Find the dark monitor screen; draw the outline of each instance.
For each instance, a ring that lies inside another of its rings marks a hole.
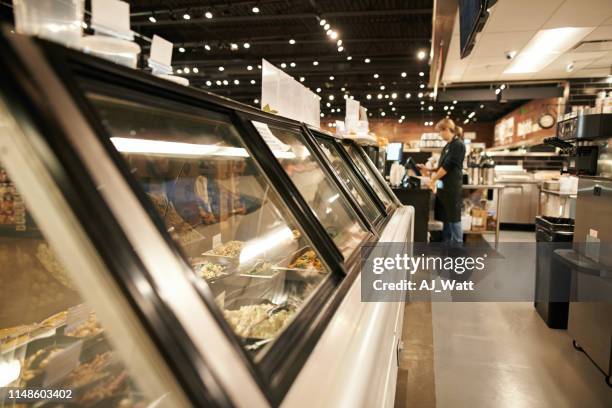
[[[473,47],[479,21],[482,14],[486,12],[488,0],[459,0],[460,44],[461,58],[467,57],[470,53]]]

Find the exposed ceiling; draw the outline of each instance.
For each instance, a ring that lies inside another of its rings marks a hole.
[[[258,105],[261,92],[261,72],[258,68],[263,57],[285,71],[322,96],[321,109],[325,120],[344,115],[344,94],[360,101],[374,118],[414,119],[420,121],[436,121],[450,111],[449,102],[437,102],[430,98],[427,86],[429,73],[427,55],[430,49],[433,0],[213,0],[204,2],[180,0],[130,0],[132,30],[146,37],[160,35],[175,44],[173,59],[175,72],[189,79],[192,85],[245,103]],[[492,121],[514,108],[518,102],[500,103],[496,101],[464,102],[460,100],[453,108],[453,118],[463,121],[471,111],[477,111],[476,121]],[[320,23],[324,18],[339,37],[332,40]],[[10,20],[10,7],[0,7],[0,17]],[[143,49],[143,55],[148,55],[149,42],[137,37]],[[424,58],[417,58],[421,50]],[[339,50],[338,39],[343,48]],[[0,5],[10,4],[0,1]]]
[[[612,0],[499,0],[490,10],[490,15],[482,32],[477,36],[474,49],[468,57],[461,60],[459,54],[459,28],[458,17],[456,21],[442,78],[443,83],[499,82],[589,77],[603,77],[609,75],[612,63]],[[540,30],[554,29],[562,27],[581,27],[585,28],[578,38],[569,45],[568,50],[554,56],[552,62],[537,72],[525,73],[504,73],[514,61],[507,58],[506,54],[511,51],[517,52],[516,59]],[[580,46],[580,42],[592,42]]]

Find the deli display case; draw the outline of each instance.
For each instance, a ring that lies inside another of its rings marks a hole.
[[[185,87],[47,42],[2,31],[0,42],[0,233],[0,388],[0,406],[11,407],[36,400],[48,406],[242,406],[246,407],[334,405],[359,400],[361,405],[392,405],[403,309],[402,303],[366,303],[360,301],[360,255],[364,248],[378,242],[410,242],[414,209],[398,205],[359,146],[335,140],[300,123],[278,117],[196,89]],[[63,394],[26,396],[19,393],[28,389],[64,390]]]

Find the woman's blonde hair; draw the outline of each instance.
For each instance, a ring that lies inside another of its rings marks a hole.
[[[436,124],[435,128],[438,132],[443,127],[448,128],[453,134],[457,134],[457,127],[452,119],[451,119],[447,117],[442,119]]]
[[[456,135],[459,139],[463,140],[464,136],[464,131],[462,127],[461,126],[457,126],[456,129],[455,135],[456,133]]]

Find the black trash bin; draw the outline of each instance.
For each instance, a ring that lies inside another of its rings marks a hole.
[[[562,249],[571,248],[573,239],[574,223],[573,219],[542,216],[537,216],[535,220],[537,249],[536,254],[536,275],[534,307],[549,327],[557,329],[566,329],[567,325],[569,305],[569,296],[571,285],[571,272],[565,268],[552,268],[552,258],[554,249]]]

